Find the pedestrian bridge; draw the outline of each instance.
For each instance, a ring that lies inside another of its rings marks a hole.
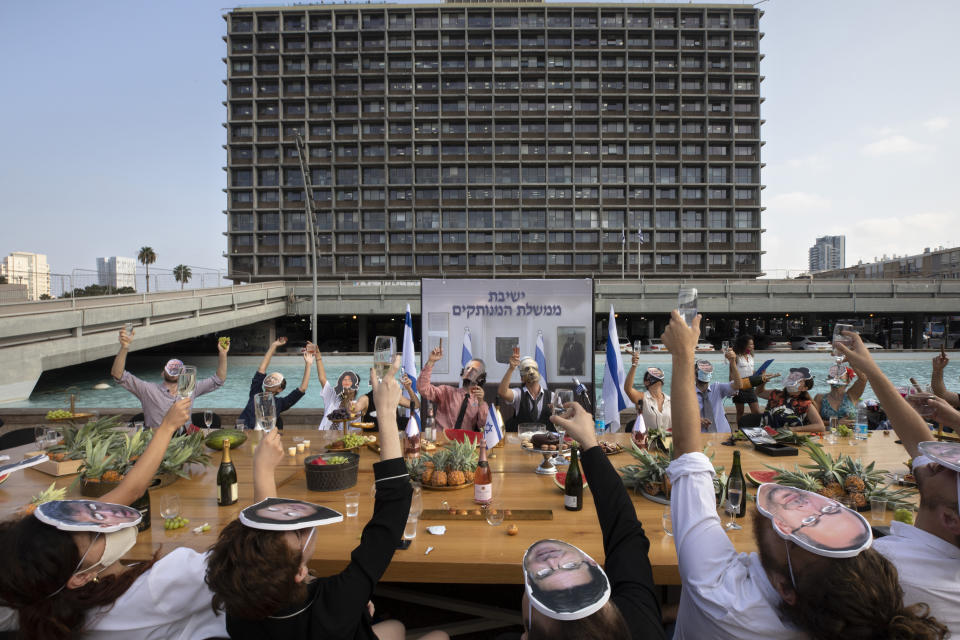
[[[0,304],[0,403],[28,398],[42,372],[109,357],[117,352],[117,331],[126,322],[134,323],[137,333],[134,349],[144,349],[289,315],[310,315],[313,289],[311,283],[278,281],[214,288],[155,293],[52,300],[27,303]],[[923,315],[960,315],[960,281],[942,280],[598,280],[594,282],[594,308],[598,316],[607,313],[611,304],[619,313],[668,314],[675,306],[678,287],[691,286],[698,288],[700,312],[717,316],[800,314],[848,317],[860,314],[890,314],[920,321]],[[413,314],[420,314],[420,281],[382,281],[325,281],[317,284],[319,315],[401,315],[409,303]]]

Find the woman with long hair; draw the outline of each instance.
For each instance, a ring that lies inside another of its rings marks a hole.
[[[162,558],[130,566],[123,565],[118,560],[136,543],[136,530],[132,526],[105,534],[82,531],[65,531],[43,522],[34,515],[26,515],[0,523],[0,546],[6,555],[0,574],[0,602],[17,612],[19,629],[24,637],[48,640],[66,640],[72,638],[154,638],[181,639],[206,638],[226,635],[223,620],[214,615],[210,605],[212,595],[204,583],[205,560],[202,555],[188,548],[179,548]],[[100,502],[128,506],[145,492],[162,460],[173,433],[190,418],[190,398],[175,402],[154,432],[150,443],[135,465],[117,487],[100,498]]]
[[[753,375],[755,368],[754,355],[754,340],[752,336],[742,333],[735,338],[732,348],[736,356],[736,365],[741,378],[748,378]],[[745,407],[749,406],[751,413],[759,414],[760,410],[756,390],[741,388],[732,399],[736,409],[738,424],[745,412]]]

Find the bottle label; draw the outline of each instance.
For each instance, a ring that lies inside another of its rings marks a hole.
[[[492,499],[492,483],[488,484],[475,484],[474,501],[478,503],[489,503]]]
[[[235,503],[238,499],[238,483],[234,482],[227,486],[221,486],[220,490],[220,494],[218,502],[222,505],[227,505]]]
[[[565,507],[570,508],[577,508],[579,505],[579,500],[577,496],[564,495],[564,503]]]

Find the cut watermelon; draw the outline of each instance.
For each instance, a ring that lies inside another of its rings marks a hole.
[[[751,471],[744,473],[749,482],[755,486],[758,486],[764,483],[774,482],[778,472],[773,470],[765,470],[761,471]]]
[[[554,482],[560,489],[564,489],[565,487],[566,472],[558,471],[554,476]],[[584,475],[583,477],[584,481],[584,488],[588,488],[588,483]]]

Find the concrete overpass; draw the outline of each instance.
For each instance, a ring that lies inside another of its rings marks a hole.
[[[133,322],[136,333],[135,349],[144,349],[279,317],[288,314],[288,287],[281,281],[218,288],[156,293],[65,299],[26,303],[0,305],[0,403],[28,398],[42,372],[113,356],[118,350],[117,333],[124,323]]]
[[[312,288],[311,283],[278,281],[228,287],[147,294],[83,298],[0,305],[0,402],[28,398],[41,372],[113,356],[117,350],[116,333],[124,322],[133,322],[137,328],[135,347],[142,349],[290,315],[310,315]],[[960,315],[960,281],[940,280],[648,280],[599,280],[595,282],[595,313],[602,317],[613,303],[617,313],[665,317],[676,305],[676,292],[681,285],[698,288],[700,311],[711,317],[724,317],[801,315],[814,324],[818,316],[894,315],[906,319],[915,340],[924,316]],[[420,314],[420,281],[325,281],[318,286],[320,316],[358,315],[360,345],[367,344],[367,317],[402,314],[409,302],[413,314]]]

